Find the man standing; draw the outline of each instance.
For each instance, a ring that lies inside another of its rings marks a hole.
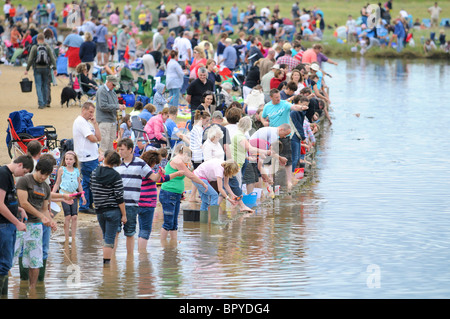
[[[94,203],[90,186],[91,182],[91,174],[98,165],[99,163],[98,158],[99,160],[98,142],[101,141],[101,136],[99,126],[94,115],[95,111],[95,107],[92,102],[87,102],[82,105],[81,114],[76,119],[73,124],[73,136],[74,150],[77,155],[80,162],[80,170],[82,177],[82,188],[85,193],[86,203],[85,205],[80,205],[79,211],[82,213],[93,213],[90,207]]]
[[[275,56],[276,52],[274,49],[270,48],[266,57],[259,62],[260,80],[270,71],[275,64]]]
[[[394,35],[398,36],[397,37],[397,52],[401,52],[404,46],[404,42],[406,35],[404,24],[404,18],[403,18],[400,16],[399,16],[395,25],[394,30]]]
[[[222,64],[223,63],[231,72],[235,69],[237,61],[237,52],[233,45],[232,44],[232,40],[228,37],[225,41],[225,47],[222,58],[219,62],[218,64]]]
[[[179,39],[176,43],[176,48],[173,48],[178,51],[179,55],[178,56],[178,61],[182,66],[186,66],[186,64],[188,64],[191,59],[193,55],[192,45],[190,40],[192,37],[192,33],[191,31],[187,31],[183,33],[183,37]]]
[[[270,92],[271,101],[265,105],[261,117],[261,121],[267,126],[274,127],[278,127],[284,124],[290,124],[290,111],[305,111],[304,107],[301,105],[294,105],[285,100],[281,100],[280,90],[276,89],[272,89]],[[290,190],[292,186],[292,157],[290,137],[284,137],[279,139],[282,144],[282,151],[280,152],[280,156],[284,157],[288,160],[285,165],[286,179],[288,190]]]
[[[431,27],[438,27],[439,23],[439,16],[442,9],[439,7],[437,2],[435,2],[434,5],[429,8],[428,11],[430,13],[431,17]]]
[[[16,231],[26,231],[26,226],[23,221],[27,218],[25,210],[18,205],[18,200],[15,185],[14,178],[23,176],[27,173],[32,171],[34,167],[33,159],[27,155],[23,155],[18,157],[9,164],[0,167],[0,298],[7,295],[8,291],[8,271],[12,268],[16,238]]]
[[[271,67],[271,68],[261,79],[261,87],[262,85],[265,101],[266,103],[270,101],[270,82],[274,75],[275,70],[276,70],[280,69],[280,65],[276,64]]]
[[[36,38],[37,44],[33,46],[30,52],[25,73],[23,74],[27,75],[30,68],[33,67],[35,84],[38,100],[39,109],[42,109],[46,107],[50,107],[49,99],[48,95],[51,75],[50,73],[52,69],[56,77],[56,61],[53,53],[49,45],[45,43],[45,38],[43,33],[39,33]]]
[[[108,32],[107,25],[107,19],[101,19],[101,24],[96,27],[94,33],[96,38],[97,54],[97,60],[100,66],[101,65],[105,65],[109,60],[108,54],[107,36]]]
[[[118,103],[118,98],[114,89],[115,87],[119,85],[119,81],[117,77],[113,75],[107,76],[105,85],[100,86],[96,94],[96,120],[98,123],[101,133],[100,148],[102,152],[106,152],[108,150],[114,150],[113,145],[113,141],[115,140],[117,131],[117,110],[125,110],[126,106]]]
[[[190,130],[193,124],[195,111],[196,111],[201,102],[202,97],[203,93],[209,90],[214,92],[214,84],[211,80],[207,79],[208,73],[207,69],[204,67],[200,67],[198,70],[198,78],[193,81],[189,85],[187,89],[186,101],[190,104],[191,112],[191,125]]]
[[[153,37],[153,41],[152,42],[153,46],[153,50],[163,53],[164,49],[166,48],[165,43],[164,36],[165,32],[165,28],[163,27],[159,27]]]

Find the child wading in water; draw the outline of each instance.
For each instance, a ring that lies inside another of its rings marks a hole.
[[[78,158],[74,151],[67,151],[62,160],[60,168],[58,170],[55,184],[53,188],[53,192],[58,192],[65,194],[73,194],[78,192],[82,193],[83,192],[80,174],[78,167]],[[65,235],[66,241],[69,237],[69,230],[71,229],[72,240],[75,238],[77,226],[78,204],[78,199],[74,195],[72,202],[61,202],[65,217],[64,226]],[[86,204],[86,200],[84,194],[82,194],[81,198],[84,206]]]

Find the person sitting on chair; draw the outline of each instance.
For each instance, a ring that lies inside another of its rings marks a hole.
[[[95,95],[98,87],[97,83],[93,80],[89,78],[89,75],[90,65],[86,63],[81,63],[77,66],[76,70],[79,75],[79,79],[81,83],[79,83],[81,88],[84,93],[90,96]]]

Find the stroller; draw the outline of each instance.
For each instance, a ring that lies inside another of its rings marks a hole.
[[[51,125],[46,125],[34,126],[32,120],[33,114],[25,110],[16,111],[9,114],[6,140],[9,157],[13,159],[18,156],[27,154],[27,144],[33,140],[38,140],[43,147],[42,153],[45,153],[58,147],[57,135],[55,127]]]

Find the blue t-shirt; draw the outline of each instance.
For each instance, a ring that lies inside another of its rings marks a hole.
[[[234,69],[236,65],[237,57],[237,53],[235,49],[232,45],[225,47],[225,49],[223,55],[224,61],[224,65],[231,70],[235,70]]]
[[[282,99],[279,104],[273,105],[272,102],[268,102],[264,107],[262,114],[262,118],[268,118],[270,127],[277,127],[283,124],[289,123],[290,113],[292,104]]]
[[[166,127],[169,138],[171,138],[170,143],[172,148],[174,146],[176,141],[171,139],[175,137],[173,136],[179,132],[179,130],[176,123],[173,120],[169,119],[168,118],[164,124]]]

